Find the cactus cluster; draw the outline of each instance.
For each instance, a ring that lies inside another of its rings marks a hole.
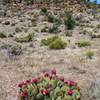
[[[80,100],[81,96],[80,89],[77,85],[78,84],[74,81],[64,79],[64,77],[63,76],[59,76],[56,74],[56,70],[54,69],[49,72],[45,72],[40,75],[41,76],[36,77],[31,80],[30,79],[23,82],[21,82],[18,84],[19,90],[19,99],[22,100]]]

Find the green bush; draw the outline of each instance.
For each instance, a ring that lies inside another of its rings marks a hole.
[[[41,32],[45,32],[52,33],[58,33],[59,31],[59,26],[55,24],[49,26],[45,26],[45,27],[41,29]]]
[[[23,0],[28,4],[33,4],[34,2],[34,0]]]
[[[20,27],[16,27],[15,30],[16,33],[21,32],[22,32],[22,29]]]
[[[60,18],[56,16],[54,16],[54,15],[50,13],[51,14],[48,14],[47,18],[48,22],[55,23],[58,25],[60,25],[62,23]]]
[[[48,22],[54,23],[55,21],[55,16],[51,14],[48,14],[47,18],[48,20]]]
[[[71,80],[67,80],[63,78],[65,77],[56,75],[56,70],[54,69],[49,72],[44,72],[40,77],[39,75],[36,79],[35,76],[32,80],[28,79],[24,81],[19,83],[18,85],[19,89],[19,100],[80,100],[81,98],[80,88],[78,87],[77,82]]]
[[[49,48],[52,49],[64,49],[66,47],[67,43],[66,42],[61,40],[62,39],[57,39],[49,45]]]
[[[15,43],[11,45],[9,50],[9,54],[10,53],[14,55],[20,55],[22,52],[22,46],[18,44],[15,44]]]
[[[33,37],[33,35],[31,34],[26,34],[28,35],[16,36],[15,37],[15,41],[20,42],[28,42],[32,41]]]
[[[1,32],[0,33],[0,38],[6,38],[6,37],[5,33]]]
[[[45,14],[47,13],[47,8],[46,7],[42,7],[41,10],[42,13]]]
[[[59,26],[55,24],[51,25],[53,26],[48,27],[48,32],[51,33],[57,33],[58,32],[58,28]]]
[[[89,49],[86,53],[86,57],[90,59],[92,59],[94,55],[94,52],[90,50]]]
[[[75,43],[79,46],[77,47],[81,47],[90,46],[91,44],[89,40],[81,39],[82,40],[79,40]]]
[[[68,36],[72,36],[73,33],[69,31],[68,31],[64,33],[66,34],[64,35]]]
[[[63,39],[58,36],[54,36],[46,39],[42,39],[42,41],[41,42],[45,45],[49,47],[51,49],[64,49],[67,45],[67,43],[63,40],[61,40]]]
[[[64,22],[66,29],[69,29],[70,30],[74,28],[75,26],[75,21],[71,13],[68,13],[65,15]]]
[[[35,15],[34,15],[31,20],[33,26],[36,26],[37,22],[36,24],[37,19]]]

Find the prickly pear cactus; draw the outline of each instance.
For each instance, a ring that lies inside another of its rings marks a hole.
[[[64,77],[60,76],[62,77],[57,76],[56,71],[54,68],[52,71],[43,73],[42,75],[37,77],[38,78],[34,78],[31,80],[27,80],[23,82],[21,82],[18,84],[19,90],[19,100],[79,100],[81,97],[81,95],[79,87],[78,87],[76,82],[74,81],[69,80],[65,80]]]

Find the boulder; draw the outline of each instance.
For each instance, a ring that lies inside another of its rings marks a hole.
[[[94,80],[91,84],[88,90],[88,95],[91,99],[92,100],[100,100],[100,79],[96,80]]]

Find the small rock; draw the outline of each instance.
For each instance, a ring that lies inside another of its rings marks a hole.
[[[0,16],[5,16],[6,14],[5,10],[0,10]]]
[[[12,13],[9,9],[6,13],[7,18],[8,17],[11,17]]]
[[[6,21],[2,22],[2,24],[6,25],[10,25],[10,21]]]
[[[75,45],[71,45],[72,50],[73,49],[76,49],[76,46]]]
[[[13,21],[12,19],[11,26],[15,26],[17,23],[14,19]]]

